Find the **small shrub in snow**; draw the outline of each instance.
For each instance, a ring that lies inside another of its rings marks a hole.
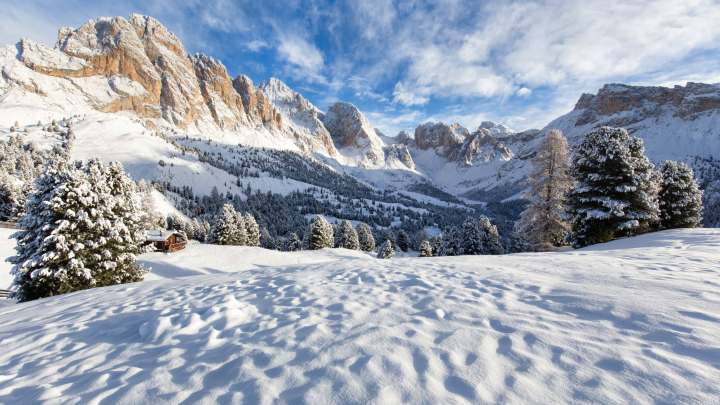
[[[693,170],[686,163],[671,161],[665,161],[661,169],[662,178],[659,195],[660,215],[662,228],[690,228],[700,226],[702,219],[703,206],[702,201],[703,194],[694,178]]]
[[[392,258],[395,254],[395,250],[392,242],[390,239],[386,239],[382,245],[380,247],[378,251],[377,258],[382,259],[387,259]]]
[[[432,246],[428,240],[423,240],[420,244],[419,250],[420,252],[419,256],[422,257],[432,257],[433,255],[433,250]]]
[[[308,240],[308,246],[310,250],[318,250],[324,248],[331,248],[334,244],[334,234],[332,225],[322,216],[318,215],[314,219],[310,225]]]
[[[659,220],[658,192],[659,180],[652,164],[645,155],[643,141],[628,134],[627,130],[620,128],[602,127],[587,134],[575,152],[572,164],[572,172],[578,185],[570,192],[569,203],[569,210],[573,218],[573,230],[574,246],[580,247],[609,241],[616,237],[642,233],[651,230]]]
[[[340,224],[339,228],[340,238],[339,244],[342,248],[354,250],[358,250],[360,246],[358,235],[351,222],[347,220],[343,220]]]
[[[376,246],[375,239],[369,226],[365,223],[361,223],[357,225],[357,230],[358,238],[360,249],[366,252],[374,251]]]

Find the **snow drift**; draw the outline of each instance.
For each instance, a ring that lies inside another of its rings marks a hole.
[[[282,255],[257,248],[225,248],[194,244],[179,255],[146,255],[141,258],[161,272],[152,281],[86,291],[0,308],[0,402],[105,403],[451,403],[480,402],[711,403],[720,396],[720,344],[720,271],[717,267],[720,229],[697,229],[660,232],[570,252],[487,256],[380,260],[338,249]]]

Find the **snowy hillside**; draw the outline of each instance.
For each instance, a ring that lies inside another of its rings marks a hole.
[[[530,403],[539,401],[557,403],[714,403],[720,395],[720,344],[720,272],[717,267],[720,233],[716,228],[659,232],[572,252],[443,258],[378,260],[343,250],[297,253],[282,263],[260,248],[222,248],[196,244],[177,255],[146,254],[141,260],[157,269],[152,281],[80,292],[0,308],[0,402],[127,403],[410,403]]]

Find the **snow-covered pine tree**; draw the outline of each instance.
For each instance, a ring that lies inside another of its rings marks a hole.
[[[469,255],[486,255],[500,254],[505,253],[500,241],[500,237],[496,225],[495,227],[487,217],[483,216],[479,218],[468,218],[462,225],[460,246],[461,250],[460,254]]]
[[[271,235],[267,228],[263,227],[260,230],[260,246],[266,249],[270,249],[274,250],[278,248],[276,239]]]
[[[291,233],[290,233],[286,241],[285,248],[286,251],[291,252],[298,251],[302,249],[302,242],[297,233],[293,232]]]
[[[215,244],[222,245],[231,245],[235,244],[237,232],[236,227],[237,227],[236,214],[234,207],[230,204],[225,203],[220,212],[215,219],[211,232],[210,241]]]
[[[94,241],[96,250],[91,257],[101,257],[95,264],[97,273],[96,278],[98,285],[109,285],[140,281],[144,276],[146,270],[137,264],[134,256],[140,252],[140,247],[144,240],[144,231],[141,220],[140,201],[135,182],[128,177],[120,163],[114,162],[106,166],[98,160],[91,160],[84,166],[96,194],[100,196],[99,200],[104,209],[104,225],[98,222],[97,226],[100,230],[98,240]],[[96,184],[92,177],[94,172],[103,173]],[[94,245],[86,242],[90,246]]]
[[[245,218],[242,213],[235,211],[235,221],[234,232],[232,237],[233,245],[245,246],[247,243],[247,230],[245,222]]]
[[[396,240],[397,246],[401,251],[406,252],[409,250],[410,246],[410,239],[407,233],[403,230],[399,230],[397,234]]]
[[[452,256],[459,255],[463,254],[462,243],[461,239],[462,237],[460,230],[457,227],[453,226],[444,231],[442,235],[441,244],[440,248],[436,251],[438,256]]]
[[[324,248],[330,248],[334,246],[334,237],[332,225],[322,216],[318,215],[313,220],[310,226],[308,234],[308,246],[310,250],[318,250]]]
[[[22,211],[24,203],[24,195],[12,177],[8,175],[0,175],[0,221],[7,221],[14,220]]]
[[[571,228],[570,224],[567,219],[566,205],[567,195],[573,184],[573,180],[570,174],[569,156],[567,142],[561,131],[553,128],[545,137],[532,161],[533,167],[529,177],[530,188],[526,196],[531,202],[522,213],[517,225],[518,234],[523,235],[530,249],[536,251],[545,251],[564,244]]]
[[[602,127],[587,134],[582,142],[577,148],[573,157],[572,172],[577,184],[570,194],[568,202],[569,211],[573,218],[573,237],[575,246],[580,247],[609,241],[616,237],[641,233],[650,230],[659,221],[659,211],[657,195],[659,184],[658,176],[653,166],[644,154],[644,147],[641,139],[629,135],[623,128]]]
[[[247,239],[246,244],[249,246],[260,246],[260,229],[255,217],[249,212],[244,215],[244,223],[246,231],[246,235]]]
[[[360,249],[366,252],[370,252],[375,250],[375,239],[373,235],[370,227],[365,223],[359,223],[356,228],[357,232]]]
[[[660,215],[662,227],[667,229],[672,228],[693,228],[701,225],[703,208],[702,201],[703,194],[695,180],[693,171],[686,163],[673,161],[665,161],[661,169],[662,180],[659,195]]]
[[[146,271],[135,263],[135,253],[139,251],[139,211],[134,194],[134,183],[123,174],[121,166],[107,167],[98,161],[91,161],[86,164],[67,165],[63,163],[52,164],[37,180],[36,188],[27,205],[27,212],[20,222],[21,229],[12,236],[17,239],[17,255],[12,258],[14,279],[14,296],[21,301],[25,301],[98,286],[110,285],[141,280]]]
[[[390,239],[386,239],[380,247],[377,254],[377,258],[382,259],[387,259],[392,258],[395,254],[395,250],[393,244],[393,243]]]
[[[343,220],[340,224],[339,229],[340,236],[340,240],[339,244],[342,248],[354,250],[358,250],[360,247],[358,235],[351,222],[347,220]]]
[[[419,249],[420,253],[419,256],[422,257],[432,257],[433,255],[433,250],[432,246],[428,240],[423,240],[420,244]]]

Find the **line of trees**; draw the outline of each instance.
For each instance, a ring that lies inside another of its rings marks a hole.
[[[560,131],[553,130],[548,133],[533,160],[533,170],[530,176],[529,204],[517,224],[517,233],[522,236],[527,250],[542,251],[569,244],[580,247],[609,241],[618,237],[636,235],[660,229],[701,226],[702,218],[702,193],[689,166],[680,162],[666,161],[658,171],[645,154],[643,141],[621,128],[601,127],[587,134],[570,159],[566,140]]]

